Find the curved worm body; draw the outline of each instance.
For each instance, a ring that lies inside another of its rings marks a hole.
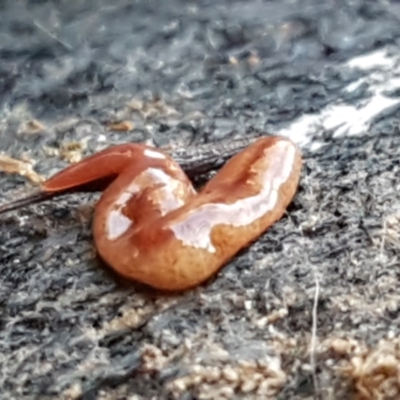
[[[0,213],[65,193],[79,191],[105,189],[95,209],[93,228],[94,240],[100,256],[120,275],[146,284],[159,289],[175,291],[188,289],[202,283],[214,274],[241,249],[256,239],[272,224],[281,218],[297,189],[301,167],[301,156],[295,145],[287,139],[278,137],[264,137],[231,158],[213,179],[198,194],[179,165],[164,152],[139,144],[120,145],[109,148],[65,169],[45,182],[39,193],[22,200],[0,207]]]

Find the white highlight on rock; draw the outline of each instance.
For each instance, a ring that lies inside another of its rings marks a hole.
[[[249,225],[273,209],[276,205],[278,198],[278,192],[282,184],[288,180],[291,174],[295,158],[296,150],[293,144],[287,141],[278,141],[274,146],[273,152],[278,153],[274,158],[278,161],[268,167],[262,179],[263,187],[261,192],[257,195],[239,200],[233,204],[213,203],[204,205],[192,211],[181,221],[171,224],[169,227],[174,233],[177,239],[181,240],[184,245],[196,248],[202,248],[214,253],[216,250],[211,239],[211,232],[214,227],[218,225],[229,225],[237,227]]]
[[[396,98],[391,98],[385,95],[385,91],[400,89],[400,57],[390,56],[386,50],[378,50],[366,55],[354,58],[342,66],[344,68],[356,68],[365,71],[366,75],[355,82],[350,83],[346,89],[350,93],[356,90],[363,84],[367,84],[371,97],[353,105],[340,102],[328,106],[319,113],[305,115],[295,121],[288,127],[277,132],[277,134],[288,137],[301,147],[310,145],[311,149],[322,146],[319,142],[311,142],[311,136],[323,130],[334,130],[334,137],[356,135],[360,135],[367,131],[376,117],[389,108],[400,105],[400,100]]]

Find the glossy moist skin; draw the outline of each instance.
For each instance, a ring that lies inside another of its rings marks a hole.
[[[281,218],[297,189],[301,167],[301,156],[295,145],[287,139],[276,137],[263,137],[230,159],[214,178],[197,194],[189,180],[176,162],[167,155],[157,150],[138,145],[132,147],[131,162],[126,162],[115,181],[104,192],[96,208],[93,228],[96,245],[101,257],[115,270],[124,277],[138,281],[159,289],[177,291],[191,288],[207,280],[241,249],[259,237],[268,227]]]
[[[25,198],[0,206],[0,214],[9,211],[70,192],[102,190],[106,188],[96,207],[93,228],[95,241],[99,254],[114,270],[124,277],[138,281],[159,289],[174,291],[185,290],[202,283],[215,273],[242,248],[258,238],[267,228],[281,217],[296,192],[301,168],[301,156],[295,145],[287,139],[276,137],[262,137],[229,160],[214,178],[197,194],[191,182],[177,162],[164,152],[141,144],[124,144],[111,147],[93,155],[59,172],[43,184],[41,190]]]

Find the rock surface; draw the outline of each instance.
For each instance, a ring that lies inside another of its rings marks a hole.
[[[0,399],[18,399],[288,399],[392,399],[400,397],[399,283],[400,169],[399,111],[395,100],[392,107],[383,109],[359,135],[335,135],[335,130],[321,125],[303,145],[300,132],[291,136],[302,145],[304,167],[299,191],[286,216],[205,285],[185,294],[168,296],[118,279],[97,259],[90,232],[91,215],[97,195],[68,197],[0,216]],[[398,57],[400,7],[392,1],[245,0],[205,1],[114,1],[34,2],[25,0],[3,2],[0,9],[0,152],[25,162],[39,174],[46,177],[84,156],[112,144],[134,141],[177,147],[263,132],[280,133],[304,115],[316,115],[338,101],[358,109],[373,97],[374,73],[345,64],[355,57],[381,48]],[[0,203],[19,197],[32,186],[22,175],[0,173]],[[397,63],[384,74],[386,82],[396,77]],[[398,99],[394,84],[384,95],[386,99]]]

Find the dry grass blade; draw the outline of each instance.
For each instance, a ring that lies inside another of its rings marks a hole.
[[[33,169],[32,164],[27,162],[15,159],[5,155],[0,154],[0,171],[7,173],[14,174],[18,174],[27,177],[32,183],[38,184],[44,181],[44,178],[37,174]]]

